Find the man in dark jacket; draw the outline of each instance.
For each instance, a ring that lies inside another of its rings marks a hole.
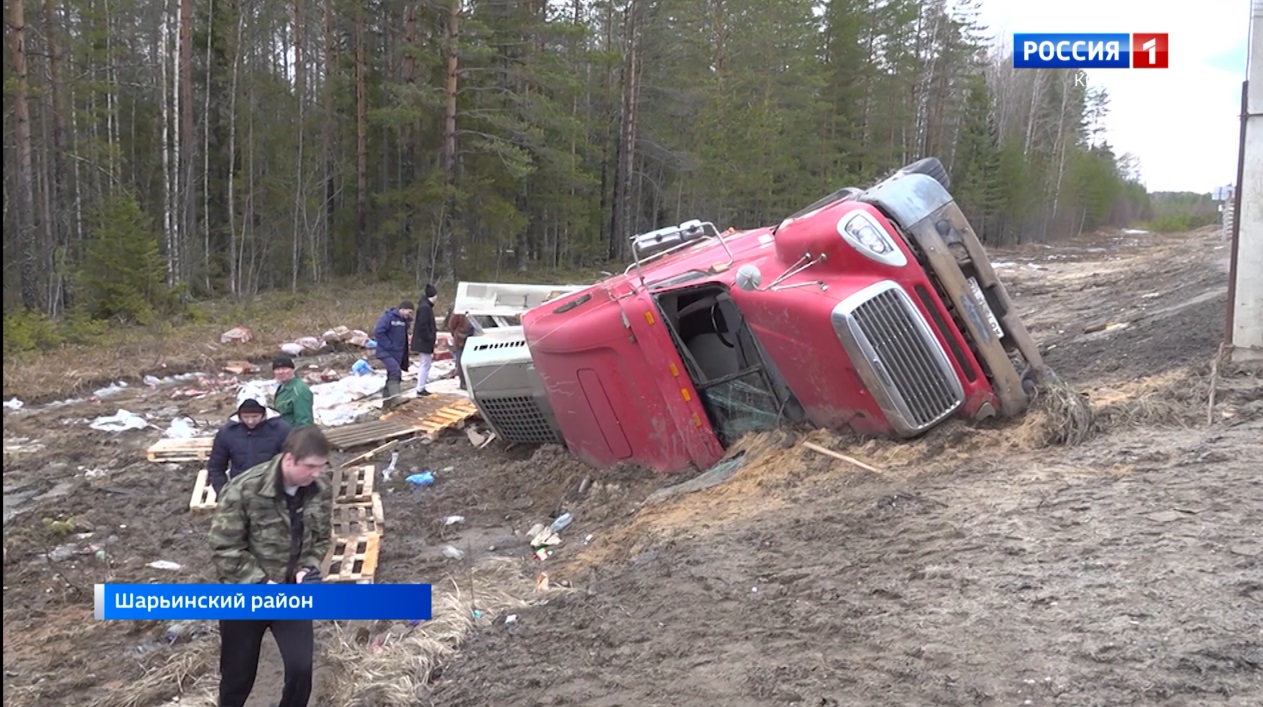
[[[286,439],[281,454],[252,468],[225,487],[210,532],[212,563],[221,582],[243,584],[300,584],[320,580],[319,567],[331,543],[331,488],[319,478],[328,462],[329,442],[317,426],[294,427]],[[307,707],[312,687],[314,655],[314,634],[312,620],[221,620],[219,707],[244,707],[254,686],[264,632],[271,630],[284,664],[283,693],[278,707]]]
[[[374,330],[374,337],[376,341],[376,356],[387,368],[387,378],[383,406],[387,408],[395,406],[401,401],[401,386],[402,374],[409,366],[408,346],[409,340],[409,323],[414,317],[416,310],[411,302],[405,301],[395,308],[387,309],[379,319]]]
[[[437,329],[433,306],[438,291],[433,284],[427,284],[416,312],[416,324],[412,340],[412,351],[419,354],[419,369],[417,383],[417,396],[426,396],[430,393],[426,388],[431,367],[437,339]]]
[[[291,428],[281,417],[266,419],[266,408],[253,398],[242,401],[236,412],[238,421],[231,421],[219,429],[214,439],[208,463],[208,480],[218,497],[229,480],[237,477],[250,468],[269,460],[278,455]]]

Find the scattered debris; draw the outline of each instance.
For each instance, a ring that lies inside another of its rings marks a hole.
[[[259,367],[247,361],[241,360],[231,360],[226,363],[222,370],[225,372],[238,376],[255,373],[259,370]]]
[[[476,448],[482,448],[489,440],[489,436],[481,434],[472,427],[465,428],[465,432],[467,437],[472,445]]]
[[[808,449],[840,460],[845,461],[858,467],[878,474],[885,474],[882,470],[867,464],[849,456],[833,451],[810,442],[804,442],[803,446]]]
[[[21,409],[24,405],[23,401],[15,397],[5,401],[3,404],[5,409],[16,411]]]
[[[556,533],[567,527],[572,522],[573,518],[571,514],[567,512],[556,518],[550,526],[550,531]]]
[[[253,334],[249,328],[244,326],[238,326],[221,334],[220,340],[221,344],[236,343],[247,343],[253,339]]]
[[[447,516],[444,520],[444,525],[449,526],[458,523],[464,522],[465,518],[463,515],[453,515]]]
[[[451,545],[445,545],[442,549],[442,555],[451,559],[462,559],[464,556],[464,552],[457,548]]]
[[[177,571],[181,569],[182,565],[171,561],[159,560],[158,561],[150,562],[147,566],[155,569]]]
[[[121,408],[115,415],[98,417],[89,424],[91,428],[104,431],[122,431],[143,429],[149,427],[149,423],[142,417]]]
[[[742,466],[745,459],[744,452],[741,452],[731,458],[720,462],[710,469],[698,476],[688,481],[657,490],[645,499],[644,505],[654,505],[682,493],[689,493],[712,487],[731,479]],[[585,482],[591,481],[585,478]]]
[[[397,449],[393,451],[392,450],[391,459],[387,467],[382,470],[382,475],[383,481],[388,481],[393,475],[397,468],[397,463],[399,456],[399,452]]]
[[[168,429],[164,434],[165,437],[175,439],[189,439],[197,436],[198,432],[196,423],[193,419],[186,416],[181,416],[173,419]]]
[[[433,484],[435,480],[434,475],[432,471],[426,471],[421,473],[408,476],[405,481],[415,486],[427,486]]]

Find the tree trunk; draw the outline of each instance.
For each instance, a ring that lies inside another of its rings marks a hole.
[[[202,171],[203,213],[202,225],[204,268],[204,289],[209,294],[213,292],[212,273],[211,220],[210,195],[210,141],[212,122],[211,113],[212,29],[214,22],[215,0],[208,0],[207,17],[208,27],[206,41],[205,62],[206,72],[203,111],[203,167]]]
[[[183,254],[196,227],[196,204],[193,187],[193,165],[195,138],[192,69],[191,0],[181,0],[180,5],[180,99],[180,172],[179,183],[183,209],[180,228],[181,251]],[[187,259],[182,258],[182,268],[179,272],[181,282],[185,281],[190,273]]]
[[[367,227],[367,165],[366,70],[363,8],[362,4],[357,3],[355,15],[356,108],[357,158],[357,202],[356,225],[356,243],[362,245],[368,242]],[[364,267],[363,256],[364,248],[360,247],[360,267]]]
[[[241,59],[242,36],[244,27],[245,13],[238,7],[236,38],[233,48],[232,67],[229,104],[229,164],[227,190],[227,205],[229,229],[229,265],[230,291],[235,297],[243,293],[240,269],[240,248],[236,227],[235,196],[236,152],[237,114],[236,110],[239,74]]]
[[[162,166],[163,176],[163,229],[166,248],[166,277],[168,285],[173,285],[177,280],[178,257],[176,242],[174,211],[174,197],[172,179],[169,97],[167,93],[168,80],[170,17],[168,8],[164,7],[163,11],[159,41],[160,83],[159,97],[160,101]]]
[[[304,229],[306,222],[305,200],[304,147],[306,87],[306,73],[304,69],[304,31],[303,12],[301,0],[293,0],[294,22],[295,92],[297,100],[297,136],[294,196],[294,213],[291,279],[291,291],[296,291],[302,256],[302,248]],[[315,263],[313,258],[312,267],[312,279],[315,279]]]
[[[409,95],[416,95],[417,76],[416,53],[422,51],[418,39],[417,2],[409,2],[404,9],[404,43],[406,51],[402,68],[403,79],[409,90]],[[411,189],[416,179],[418,157],[419,153],[417,120],[409,120],[404,126],[400,134],[399,157],[400,161],[399,180],[401,189]],[[414,238],[414,224],[416,208],[411,199],[403,203],[404,217],[402,232],[404,243],[409,245],[421,239]]]
[[[446,40],[447,69],[445,90],[446,98],[443,135],[442,161],[445,189],[445,205],[442,211],[442,221],[440,225],[438,247],[443,273],[453,275],[456,259],[453,250],[452,226],[455,222],[456,155],[457,103],[459,64],[459,39],[461,12],[461,0],[449,0]]]
[[[619,164],[616,178],[614,206],[617,215],[612,234],[616,248],[613,256],[626,259],[629,255],[629,239],[635,226],[633,222],[634,207],[632,193],[633,172],[635,163],[640,60],[639,52],[640,34],[640,15],[644,0],[630,0],[627,11],[626,34],[627,49],[624,63],[621,132],[619,151]]]
[[[333,81],[337,57],[333,31],[333,0],[324,0],[324,21],[325,71],[323,91],[324,113],[322,124],[324,203],[320,254],[322,262],[329,262],[327,249],[331,236],[335,213],[334,150],[334,90]]]
[[[51,312],[58,315],[68,303],[67,279],[63,270],[64,264],[70,262],[69,214],[67,210],[67,191],[68,171],[66,163],[68,153],[67,144],[66,117],[68,112],[62,74],[63,46],[58,41],[57,35],[59,26],[55,0],[44,0],[44,31],[49,53],[49,75],[51,86],[51,118],[53,153],[51,163],[50,190],[51,200],[55,205],[54,217],[50,226],[53,237],[49,242],[56,254],[52,276],[52,291]]]

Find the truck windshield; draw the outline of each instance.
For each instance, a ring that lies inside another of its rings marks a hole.
[[[744,434],[772,428],[788,420],[801,419],[801,409],[770,364],[737,306],[723,286],[710,285],[657,294],[656,298],[661,312],[712,424],[723,445],[727,447]]]

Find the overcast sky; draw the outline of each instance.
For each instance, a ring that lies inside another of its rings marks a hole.
[[[1087,69],[1089,84],[1104,87],[1110,95],[1110,112],[1106,121],[1107,137],[1118,155],[1127,151],[1139,158],[1141,177],[1150,191],[1204,191],[1235,182],[1239,142],[1241,86],[1246,77],[1250,0],[980,0],[981,19],[992,36],[1011,46],[1013,33],[1074,32],[1169,33],[1169,70]]]

